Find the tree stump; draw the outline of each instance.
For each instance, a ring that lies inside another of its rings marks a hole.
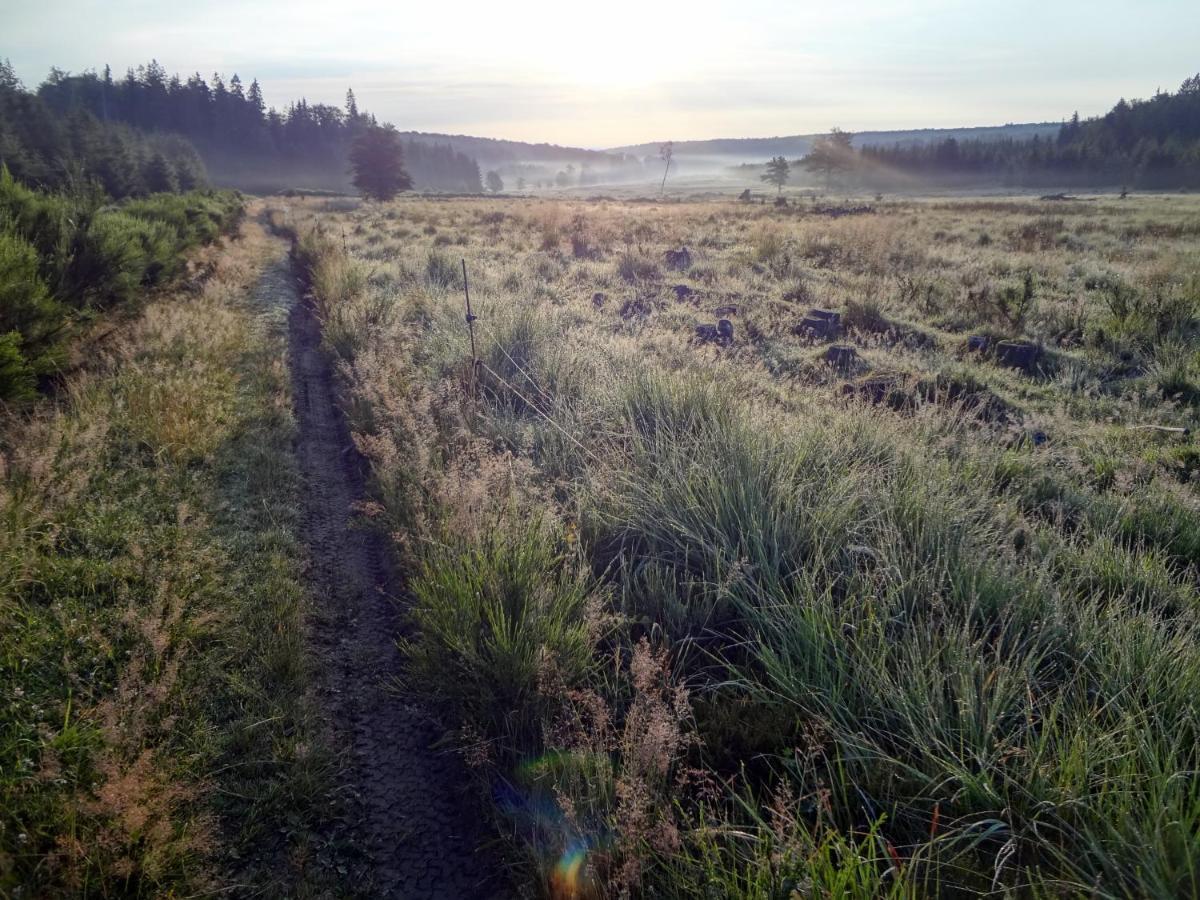
[[[722,346],[729,346],[733,341],[734,329],[731,321],[727,319],[720,319],[716,325],[708,324],[701,324],[696,326],[696,337],[702,343],[716,343]]]
[[[853,346],[845,345],[832,345],[826,351],[823,356],[824,361],[829,365],[843,371],[850,369],[857,360],[857,351]]]
[[[1027,341],[1003,341],[996,344],[996,359],[1002,365],[1028,372],[1033,370],[1041,355],[1041,349],[1034,343]]]
[[[803,318],[799,326],[792,330],[798,334],[806,334],[821,339],[832,339],[840,332],[840,313],[814,308]]]
[[[664,259],[667,266],[672,269],[683,270],[690,268],[692,264],[692,258],[689,250],[686,246],[676,250],[667,250],[664,254]]]
[[[991,343],[991,338],[986,335],[970,335],[967,340],[967,351],[972,352],[985,353],[990,349]]]

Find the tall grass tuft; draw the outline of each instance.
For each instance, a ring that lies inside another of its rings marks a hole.
[[[552,698],[542,698],[538,687],[549,666],[568,685],[579,685],[593,668],[592,648],[595,640],[586,615],[594,600],[591,578],[578,566],[569,563],[563,535],[545,518],[522,519],[510,513],[469,541],[447,534],[423,552],[419,570],[409,585],[415,600],[411,614],[421,638],[404,643],[414,680],[501,741],[499,753],[510,760],[522,750],[539,745],[541,721]]]

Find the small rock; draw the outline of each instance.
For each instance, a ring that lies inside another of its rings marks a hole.
[[[739,308],[735,305],[727,305],[715,308],[713,311],[714,315],[720,316],[737,315]]]
[[[608,298],[604,292],[594,292],[592,299],[593,306],[597,309],[603,308]]]

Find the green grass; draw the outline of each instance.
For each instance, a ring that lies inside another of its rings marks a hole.
[[[299,485],[291,448],[282,323],[246,302],[258,262],[247,248],[197,296],[163,297],[127,327],[105,357],[70,377],[59,399],[6,422],[0,507],[0,679],[6,686],[0,712],[0,893],[29,896],[178,896],[249,883],[269,893],[330,884],[319,863],[332,853],[313,840],[311,825],[324,810],[333,761],[324,752],[310,708],[302,626],[308,600],[297,538]]]
[[[350,259],[334,241],[308,261],[316,276],[370,264],[375,273],[349,303],[323,297],[332,315],[346,316],[345,400],[411,578],[418,635],[405,641],[418,681],[442,702],[498,811],[528,880],[552,896],[588,897],[634,889],[661,896],[956,896],[981,894],[1178,897],[1200,893],[1197,690],[1200,686],[1200,503],[1190,443],[1125,425],[1200,423],[1188,393],[1198,332],[1193,198],[1153,198],[1128,206],[1082,204],[1048,219],[1039,203],[883,203],[878,214],[840,219],[715,203],[398,202],[384,212],[355,210]],[[427,276],[433,235],[451,235],[470,261],[483,373],[472,381],[460,297]],[[842,310],[863,371],[848,377],[831,370],[793,326],[811,305]],[[1029,338],[1048,347],[1041,370],[1022,374],[965,349],[968,334]],[[723,351],[689,343],[695,325],[736,304],[734,347]],[[847,398],[876,375],[896,385],[887,404]],[[687,244],[693,251],[688,273],[662,272],[662,252]],[[676,281],[699,291],[695,305],[674,300]],[[580,559],[587,568],[586,604],[576,589]],[[385,239],[400,219],[405,236]]]

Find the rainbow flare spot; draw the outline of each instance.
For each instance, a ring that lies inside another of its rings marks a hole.
[[[551,884],[552,896],[563,900],[580,897],[583,886],[583,875],[588,851],[585,844],[576,843],[567,847],[557,862],[551,874]]]

